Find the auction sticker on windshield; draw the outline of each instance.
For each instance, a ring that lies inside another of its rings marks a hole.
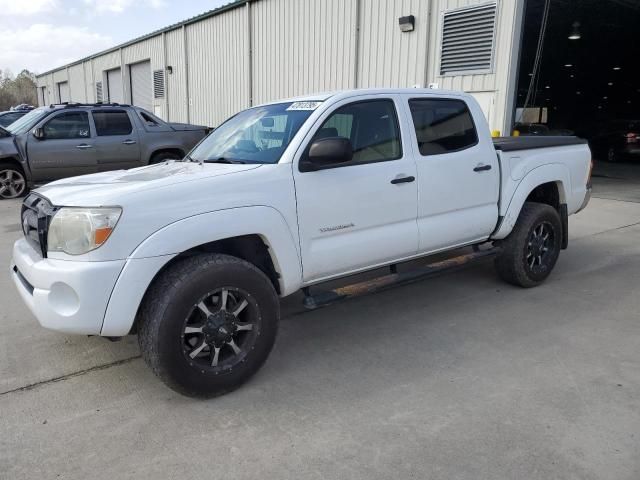
[[[306,110],[304,111],[314,110],[323,103],[319,101],[299,101],[291,104],[286,110],[290,111],[293,110]]]

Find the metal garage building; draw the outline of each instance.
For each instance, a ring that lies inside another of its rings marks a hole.
[[[39,104],[58,102],[128,102],[144,107],[170,121],[199,123],[215,126],[240,109],[275,99],[307,93],[354,87],[408,87],[435,84],[440,88],[463,90],[475,94],[486,114],[492,129],[504,132],[510,129],[513,108],[523,0],[247,0],[236,2],[38,76]]]

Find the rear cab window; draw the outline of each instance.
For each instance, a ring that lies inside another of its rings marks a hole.
[[[439,98],[416,98],[408,100],[420,154],[426,156],[456,152],[470,148],[478,144],[478,137],[471,113],[467,105],[463,100]]]
[[[132,125],[127,112],[123,110],[98,110],[92,112],[97,134],[99,136],[110,136],[127,135],[132,132]]]

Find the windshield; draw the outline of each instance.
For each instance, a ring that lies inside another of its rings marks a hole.
[[[235,163],[277,163],[292,139],[320,102],[289,102],[258,107],[243,111],[232,117],[215,130],[192,151],[189,156],[192,161]]]
[[[15,135],[24,133],[34,126],[38,121],[52,111],[49,107],[41,107],[31,111],[8,126],[5,129]]]

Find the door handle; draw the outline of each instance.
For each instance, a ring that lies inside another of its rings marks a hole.
[[[402,177],[393,179],[390,183],[393,184],[410,183],[416,180],[414,176],[408,176],[406,177]]]
[[[486,171],[491,170],[492,166],[490,165],[478,165],[474,169],[473,168],[474,172]]]
[[[126,140],[122,142],[124,145],[132,145],[138,143],[134,140]]]
[[[76,148],[81,149],[88,149],[93,148],[93,146],[88,144],[79,144],[81,145],[77,145]]]

